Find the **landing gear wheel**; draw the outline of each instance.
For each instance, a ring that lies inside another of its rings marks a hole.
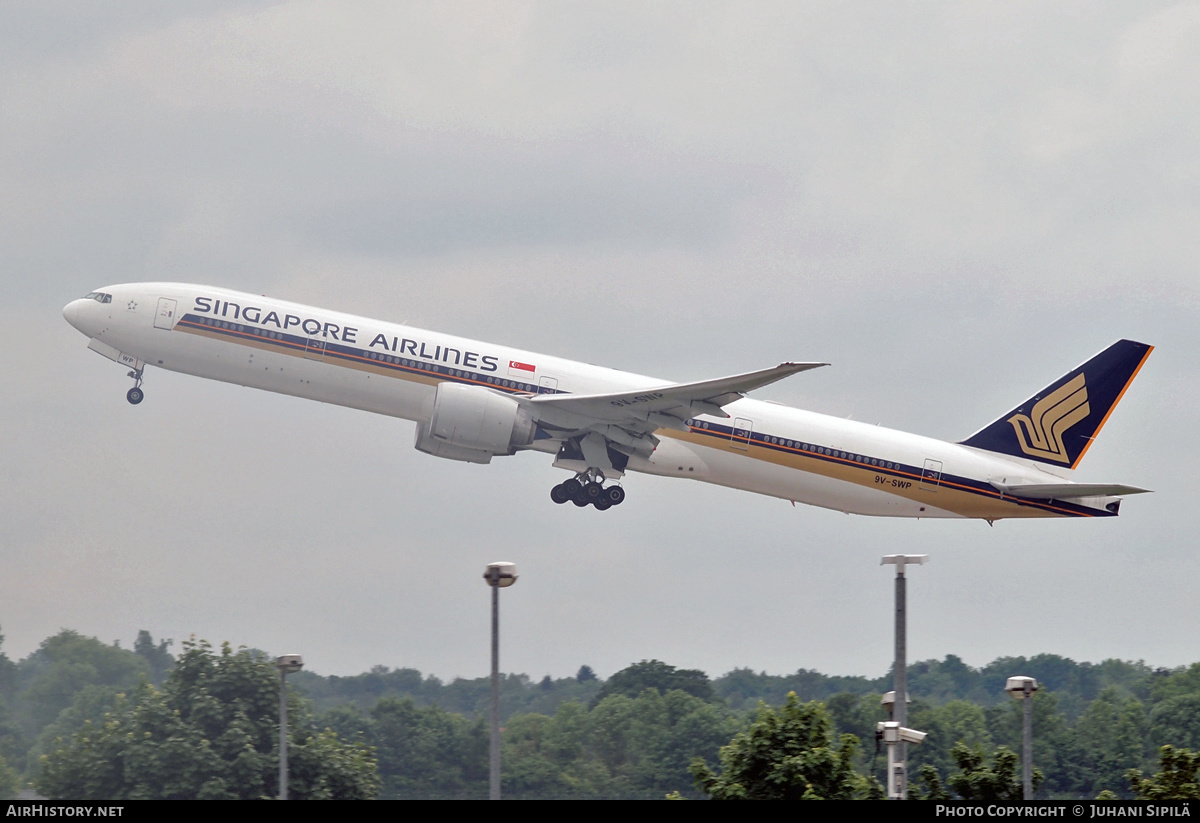
[[[550,496],[553,502],[559,504],[570,502],[581,508],[591,505],[602,512],[623,502],[626,496],[624,489],[617,485],[605,487],[606,477],[600,469],[591,468],[551,488]]]
[[[127,393],[127,399],[130,404],[137,405],[144,399],[144,393],[139,387],[133,387]]]

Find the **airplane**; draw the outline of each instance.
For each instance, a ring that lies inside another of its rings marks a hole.
[[[789,361],[770,368],[699,382],[677,383],[217,287],[177,283],[133,283],[106,287],[65,305],[64,319],[89,338],[88,348],[128,368],[134,383],[126,398],[135,405],[143,401],[142,374],[150,366],[416,421],[415,449],[450,460],[486,464],[494,457],[532,450],[553,455],[553,465],[573,474],[550,491],[553,502],[605,510],[624,502],[623,476],[628,472],[687,478],[853,514],[894,517],[980,519],[1117,516],[1123,497],[1147,490],[1120,484],[1074,482],[1071,475],[1154,347],[1121,339],[960,443],[948,442],[748,398],[746,394],[794,374],[829,364]]]

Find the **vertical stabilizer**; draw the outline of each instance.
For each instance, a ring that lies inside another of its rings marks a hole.
[[[1005,415],[963,441],[963,445],[1067,468],[1075,468],[1153,349],[1150,345],[1128,340],[1120,340],[1045,388]]]

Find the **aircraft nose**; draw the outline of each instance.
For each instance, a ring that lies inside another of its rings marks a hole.
[[[79,327],[79,317],[82,300],[77,299],[68,303],[63,309],[63,315],[67,322],[78,329]]]
[[[66,320],[79,331],[90,337],[96,335],[95,322],[96,318],[93,307],[97,305],[94,300],[81,298],[70,302],[63,309],[63,315]]]

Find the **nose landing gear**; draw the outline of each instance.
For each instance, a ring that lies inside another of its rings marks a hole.
[[[144,393],[141,388],[142,376],[142,369],[128,372],[128,376],[135,380],[135,386],[128,391],[126,396],[129,403],[135,405],[139,404],[144,398]]]
[[[604,487],[605,476],[601,470],[592,468],[553,487],[551,491],[551,500],[557,504],[563,504],[569,501],[582,508],[591,505],[597,509],[603,511],[624,501],[626,495],[622,487],[615,485]]]

